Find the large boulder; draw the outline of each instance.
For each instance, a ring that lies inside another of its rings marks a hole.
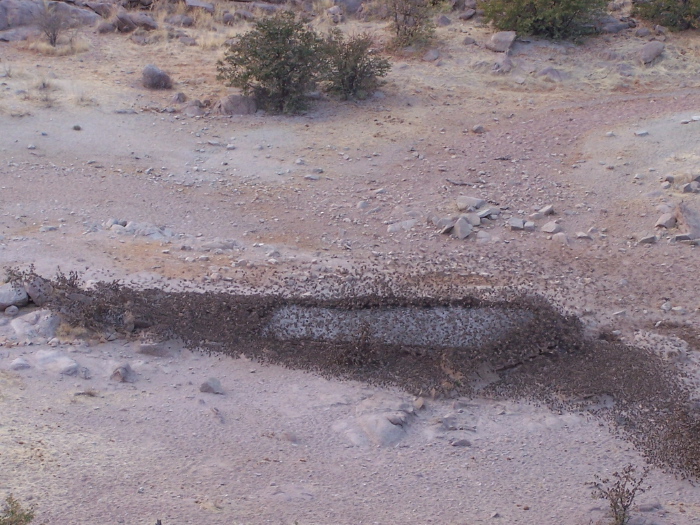
[[[81,8],[62,2],[48,2],[48,8],[52,14],[61,17],[68,22],[71,27],[76,27],[85,25],[92,26],[101,20],[101,16],[91,10]]]
[[[15,319],[11,321],[11,326],[19,338],[26,341],[44,340],[44,341],[52,339],[55,335],[60,323],[59,317],[55,314],[48,310],[36,310]]]
[[[6,283],[0,287],[0,310],[4,310],[10,306],[14,306],[21,307],[27,305],[29,301],[29,298],[25,289],[23,286],[13,283]]]
[[[215,104],[214,109],[215,112],[223,115],[245,115],[254,114],[257,110],[255,99],[241,95],[230,95],[221,99]]]
[[[40,13],[42,9],[41,3],[29,0],[0,0],[0,31],[28,25],[32,24]]]

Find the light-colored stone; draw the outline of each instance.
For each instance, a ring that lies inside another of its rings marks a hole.
[[[567,245],[569,244],[569,240],[567,236],[564,232],[557,232],[559,233],[555,233],[552,237],[552,240],[559,243],[563,245]]]
[[[210,378],[200,385],[200,392],[206,393],[221,394],[225,393],[219,380],[215,378]]]
[[[649,64],[655,61],[663,52],[665,48],[665,44],[662,42],[656,41],[652,41],[647,43],[641,48],[640,53],[640,61],[644,64]]]
[[[499,52],[508,52],[516,39],[516,31],[502,31],[494,34],[491,37],[486,43],[486,48],[492,51]]]
[[[119,382],[126,382],[131,383],[135,382],[136,378],[136,374],[128,363],[124,363],[115,368],[110,377],[111,380]]]
[[[469,211],[478,209],[485,205],[486,201],[482,199],[474,197],[466,196],[459,196],[457,199],[457,206],[460,211],[469,210]]]
[[[10,306],[14,306],[21,307],[27,305],[29,301],[29,298],[24,286],[17,283],[7,283],[0,286],[0,309],[3,310]]]
[[[59,316],[48,310],[37,310],[13,319],[10,324],[17,336],[25,341],[48,340],[54,337],[60,323]]]
[[[15,371],[28,369],[32,367],[26,359],[22,357],[18,357],[11,362],[9,368]]]
[[[555,221],[550,221],[542,226],[541,230],[546,233],[553,234],[555,234],[561,231],[561,226]]]
[[[257,110],[257,106],[255,100],[251,97],[240,95],[230,95],[221,99],[215,104],[214,109],[215,112],[223,115],[247,115],[254,114]]]
[[[37,366],[45,370],[58,373],[64,375],[72,376],[78,374],[79,365],[71,358],[56,350],[39,350],[35,355]]]
[[[525,221],[523,219],[514,217],[508,220],[508,224],[510,229],[514,231],[517,231],[524,230],[525,225]]]
[[[670,229],[676,226],[676,216],[672,213],[665,213],[658,219],[655,225],[657,227],[668,229]]]
[[[387,230],[388,233],[397,233],[397,232],[410,230],[412,228],[418,223],[417,219],[410,219],[408,220],[402,221],[388,225]]]

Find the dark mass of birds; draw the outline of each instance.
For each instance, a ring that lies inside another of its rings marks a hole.
[[[117,282],[100,282],[86,290],[78,274],[60,275],[50,281],[54,291],[49,306],[69,324],[84,327],[97,334],[120,332],[125,338],[137,338],[142,331],[180,339],[191,349],[237,357],[243,355],[256,360],[314,372],[324,376],[399,387],[420,397],[484,396],[524,400],[554,409],[594,415],[609,420],[612,428],[637,446],[651,463],[685,477],[700,478],[700,410],[678,369],[655,354],[623,343],[610,334],[590,335],[578,318],[563,311],[542,296],[527,293],[520,287],[481,288],[470,281],[471,293],[454,285],[455,279],[443,273],[385,274],[351,270],[314,284],[285,275],[276,280],[270,277],[262,289],[228,290],[178,290]],[[271,321],[290,308],[307,312],[292,319],[296,323],[316,322],[320,311],[328,328],[328,337],[310,336],[298,327],[288,333],[270,328]],[[393,334],[425,332],[435,342],[445,333],[445,341],[461,340],[448,335],[458,329],[463,345],[425,344],[425,336],[418,345],[380,332],[387,329]],[[470,310],[490,313],[488,322],[468,323]],[[474,386],[487,369],[492,379],[475,390]],[[20,280],[37,279],[31,271],[13,274]],[[334,313],[346,323],[334,326]],[[440,309],[440,315],[425,316],[432,309]],[[372,320],[384,316],[384,325]],[[484,338],[484,327],[493,333]]]

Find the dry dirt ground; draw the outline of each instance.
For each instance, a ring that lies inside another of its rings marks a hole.
[[[590,329],[616,330],[628,342],[673,323],[688,341],[689,362],[694,362],[700,317],[698,247],[669,239],[677,232],[654,228],[659,215],[681,203],[700,213],[700,194],[681,193],[680,185],[661,186],[666,174],[685,181],[700,170],[700,46],[697,34],[670,35],[661,61],[642,67],[636,57],[644,40],[628,34],[594,39],[578,45],[534,41],[516,43],[508,75],[492,71],[502,56],[461,41],[469,34],[481,45],[491,32],[472,22],[456,22],[438,30],[438,61],[396,57],[385,87],[371,100],[356,103],[322,99],[302,116],[186,117],[170,99],[176,90],[191,98],[215,100],[228,92],[215,79],[215,64],[223,50],[165,42],[143,47],[119,35],[84,34],[90,49],[74,56],[46,57],[19,43],[0,43],[0,262],[52,276],[57,269],[81,271],[86,279],[121,279],[160,284],[174,278],[222,289],[256,275],[254,285],[264,285],[265,272],[306,280],[312,292],[326,275],[369,266],[389,275],[423,264],[477,286],[515,285],[544,295],[583,318]],[[405,393],[175,348],[165,357],[140,356],[133,341],[87,342],[69,331],[60,335],[57,348],[91,371],[91,380],[63,376],[35,362],[47,343],[23,345],[4,320],[0,364],[0,491],[37,506],[37,523],[216,524],[502,523],[583,525],[604,518],[605,502],[591,499],[589,482],[630,464],[644,465],[641,455],[598,420],[512,401],[427,399],[422,409]],[[633,524],[682,525],[700,522],[700,495],[693,484],[653,468]],[[463,241],[441,234],[428,217],[456,215],[459,194],[483,198],[501,214]],[[383,443],[366,416],[405,409],[409,420],[398,439]],[[176,82],[173,92],[152,92],[140,86],[140,71],[149,62],[167,70]],[[556,215],[536,220],[536,231],[510,231],[508,218],[524,217],[551,203]],[[138,375],[134,384],[109,381],[114,366],[128,360]],[[140,223],[137,235],[104,228],[110,218]],[[201,394],[198,385],[211,376],[221,379],[225,395]],[[539,229],[556,218],[568,238],[565,244]],[[562,83],[547,83],[535,74],[548,65],[562,71]],[[9,362],[24,355],[33,367],[10,372]],[[353,22],[346,29],[382,31],[382,24]],[[638,234],[658,234],[655,244],[638,244]]]

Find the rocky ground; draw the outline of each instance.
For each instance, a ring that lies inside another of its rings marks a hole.
[[[227,290],[265,286],[288,278],[314,292],[350,271],[399,278],[418,269],[462,287],[517,287],[543,295],[582,319],[590,333],[602,331],[656,352],[695,374],[699,321],[697,240],[700,236],[698,45],[696,34],[666,34],[651,27],[623,28],[577,45],[518,39],[507,54],[488,49],[492,31],[479,22],[448,14],[432,50],[392,58],[393,68],[380,92],[365,102],[342,102],[322,97],[302,116],[220,115],[215,102],[230,93],[214,79],[221,51],[202,28],[185,29],[196,45],[177,37],[138,41],[126,35],[80,30],[87,49],[64,57],[48,56],[25,41],[0,44],[0,259],[5,267],[34,268],[42,275],[78,270],[86,281],[120,279],[142,286]],[[602,421],[582,413],[559,413],[525,403],[481,398],[435,399],[391,389],[321,378],[308,373],[190,351],[173,342],[152,346],[138,338],[107,340],[58,323],[35,303],[11,297],[1,328],[0,369],[0,491],[36,505],[39,523],[326,523],[481,523],[584,524],[604,518],[605,502],[591,499],[589,482],[644,459]],[[700,522],[700,498],[692,484],[654,467],[632,523],[681,525]],[[173,90],[145,90],[140,71],[151,62],[171,75]],[[384,22],[351,20],[340,25],[349,31],[368,29],[384,39]],[[217,31],[240,32],[248,26],[240,23]],[[650,43],[662,54],[649,61]],[[314,23],[323,30],[330,22],[321,16]]]

